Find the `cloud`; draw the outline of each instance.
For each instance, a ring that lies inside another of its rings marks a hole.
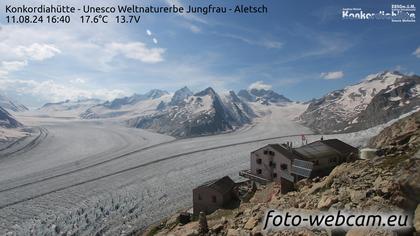
[[[18,46],[18,47],[14,49],[17,56],[23,58],[25,58],[33,60],[40,61],[53,57],[57,54],[58,54],[62,52],[55,46],[51,44],[41,44],[35,43],[28,46]]]
[[[115,89],[102,89],[82,88],[74,85],[60,84],[52,80],[37,81],[33,80],[7,79],[2,79],[0,82],[0,88],[5,91],[14,91],[20,94],[25,95],[30,95],[53,102],[62,101],[67,99],[74,100],[86,98],[98,98],[107,100],[111,100],[118,97],[124,96],[130,94],[126,91]]]
[[[420,45],[412,54],[414,55],[418,58],[420,58]]]
[[[235,39],[251,45],[259,46],[264,47],[268,49],[278,49],[282,48],[283,44],[282,42],[278,41],[271,40],[267,39],[253,39],[238,35],[234,34],[226,33],[228,34],[219,34],[219,35],[233,39]]]
[[[344,77],[344,72],[342,71],[335,71],[331,72],[327,72],[321,73],[320,77],[326,80],[333,80],[340,79]]]
[[[128,58],[141,61],[147,63],[155,63],[164,61],[163,54],[165,53],[165,49],[161,48],[148,48],[145,44],[140,42],[122,43],[114,43],[116,42],[106,45],[107,50],[113,55],[117,55],[120,54]]]
[[[17,71],[21,69],[27,65],[28,64],[27,61],[2,61],[1,64],[1,68],[5,71],[9,71],[7,72],[13,71]]]
[[[1,69],[0,70],[0,78],[6,78],[9,73],[8,71]]]
[[[146,32],[148,36],[151,36],[152,34],[152,32],[148,29],[147,28]]]
[[[197,33],[201,32],[201,28],[193,24],[189,24],[188,26],[188,30],[189,28],[193,33]]]
[[[253,83],[249,86],[249,89],[261,89],[268,90],[272,89],[272,86],[268,84],[266,84],[262,81],[257,81]]]
[[[11,73],[9,72],[17,71],[21,69],[27,65],[27,61],[2,61],[0,64],[0,78],[5,78]]]

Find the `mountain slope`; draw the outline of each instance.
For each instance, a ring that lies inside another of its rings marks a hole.
[[[369,145],[371,147],[383,150],[378,153],[386,154],[390,152],[394,152],[397,150],[403,152],[415,152],[420,146],[420,111],[413,113],[407,117],[401,119],[390,126],[381,131],[378,135],[370,140]]]
[[[152,114],[140,116],[129,120],[128,122],[129,126],[139,128],[151,129],[161,133],[165,133],[173,136],[180,137],[195,136],[209,134],[213,134],[226,131],[231,130],[250,122],[253,116],[255,116],[250,108],[238,98],[234,92],[221,96],[216,93],[212,88],[208,88],[191,96],[184,96],[183,100],[176,98],[177,102],[172,101],[164,108]]]
[[[21,104],[17,103],[13,101],[7,97],[1,94],[0,95],[0,107],[2,107],[2,108],[10,111],[17,112],[27,111],[28,109],[28,108]]]
[[[174,106],[181,105],[184,103],[187,98],[193,95],[193,92],[187,87],[183,87],[175,92],[171,99],[171,100],[168,105],[170,106]]]
[[[10,113],[1,107],[0,108],[0,127],[5,128],[15,128],[20,127],[23,125],[17,121]]]
[[[319,132],[326,133],[351,132],[369,128],[389,121],[420,107],[420,77],[415,75],[411,76],[405,75],[398,72],[386,72],[369,76],[364,80],[358,84],[346,87],[341,90],[337,90],[330,93],[321,98],[311,102],[307,110],[302,114],[300,118],[303,123],[313,129]]]

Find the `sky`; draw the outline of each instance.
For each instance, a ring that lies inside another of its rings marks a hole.
[[[357,7],[373,11],[390,10],[391,4],[415,4],[415,1],[344,1],[330,0],[316,1],[312,0],[286,1],[264,0],[219,1],[167,0],[97,0],[87,1],[91,5],[113,5],[134,4],[147,6],[151,3],[158,6],[177,5],[206,6],[210,4],[231,7],[237,4],[258,5],[265,4],[268,8],[268,14],[154,14],[142,15],[139,24],[80,24],[76,16],[71,24],[7,24],[4,9],[6,5],[70,4],[81,7],[83,0],[23,1],[2,0],[0,4],[0,92],[30,107],[40,106],[46,102],[55,102],[68,99],[97,98],[108,100],[137,93],[144,93],[152,89],[161,89],[173,92],[186,85],[195,92],[210,86],[221,92],[232,90],[236,91],[253,87],[272,89],[295,101],[304,101],[320,97],[329,92],[359,82],[368,75],[387,70],[397,70],[409,74],[420,74],[420,23],[395,23],[377,20],[365,21],[343,20],[341,16],[342,8]]]

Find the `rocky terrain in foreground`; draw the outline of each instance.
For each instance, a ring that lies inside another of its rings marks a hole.
[[[296,191],[281,195],[279,191],[279,186],[272,184],[260,187],[248,202],[242,202],[238,208],[233,210],[223,209],[217,211],[207,217],[209,232],[199,234],[199,224],[196,220],[184,226],[177,223],[176,215],[158,225],[150,228],[143,235],[264,235],[261,222],[267,210],[272,209],[294,211],[299,210],[310,213],[331,210],[339,210],[355,212],[377,212],[386,213],[405,212],[413,216],[414,227],[403,235],[420,235],[420,153],[419,149],[420,137],[419,133],[420,113],[418,112],[385,129],[371,141],[370,145],[377,148],[380,156],[370,160],[361,160],[351,163],[346,163],[336,167],[328,177],[303,180],[298,183]],[[326,230],[311,230],[302,228],[294,230],[286,230],[267,233],[269,235],[332,235]],[[345,234],[349,236],[358,235],[399,235],[395,232],[380,230],[363,231],[352,229]]]

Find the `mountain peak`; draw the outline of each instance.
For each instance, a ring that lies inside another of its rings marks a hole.
[[[169,105],[173,106],[177,106],[182,104],[186,98],[187,98],[193,95],[193,93],[188,87],[184,86],[184,87],[176,91],[173,96],[169,104]]]
[[[152,90],[145,94],[146,97],[150,99],[156,99],[168,94],[168,92],[163,90],[156,89],[152,89]]]
[[[259,101],[264,104],[274,103],[285,102],[291,102],[291,100],[271,90],[253,88],[249,90],[240,90],[238,94],[238,96],[246,100],[246,101],[253,102]]]
[[[212,87],[209,87],[204,90],[195,94],[195,96],[202,96],[209,95],[213,96],[217,94],[216,93]]]
[[[404,74],[398,71],[392,71],[386,70],[384,71],[379,73],[368,75],[364,80],[364,81],[368,81],[383,80],[389,78],[398,78],[404,76]]]

